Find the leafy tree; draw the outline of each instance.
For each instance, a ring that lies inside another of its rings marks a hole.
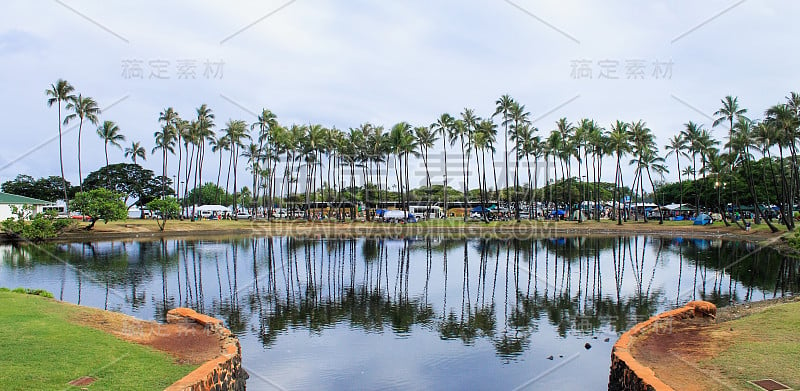
[[[162,176],[154,177],[153,171],[143,168],[137,164],[120,163],[109,165],[89,174],[84,181],[84,187],[89,190],[101,188],[106,188],[123,195],[125,204],[131,198],[136,199],[135,205],[143,206],[152,199],[174,194],[171,188],[171,179]]]
[[[160,231],[164,231],[166,222],[170,218],[174,218],[180,214],[180,205],[174,197],[166,197],[162,199],[156,199],[147,203],[147,208],[156,213],[157,221]]]
[[[82,214],[90,216],[91,220],[90,225],[86,227],[86,230],[91,230],[97,221],[102,220],[106,223],[117,220],[123,220],[127,218],[127,209],[123,200],[124,195],[104,188],[97,188],[92,190],[77,193],[73,201],[73,209],[81,212]]]
[[[222,205],[229,205],[230,203],[229,195],[225,193],[225,190],[211,182],[208,182],[203,185],[190,191],[187,198],[189,203],[199,205],[205,205],[222,203]]]
[[[59,199],[63,199],[62,186],[62,179],[58,176],[53,176],[36,179],[28,175],[20,174],[13,180],[4,182],[1,186],[3,192],[28,197],[35,198],[47,201],[54,202]],[[75,188],[71,186],[67,181],[67,185],[70,195],[74,195]]]

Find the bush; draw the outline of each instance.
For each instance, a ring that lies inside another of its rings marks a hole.
[[[53,294],[48,291],[41,289],[32,289],[19,287],[10,291],[14,293],[23,294],[34,295],[49,298],[54,298]],[[9,292],[8,288],[0,288],[0,292]]]
[[[20,238],[37,242],[56,237],[61,232],[68,227],[75,223],[69,219],[57,219],[54,211],[49,212],[34,214],[35,210],[33,207],[26,205],[20,209],[13,206],[12,211],[16,216],[16,218],[9,218],[2,222],[2,228],[6,233],[14,238]]]

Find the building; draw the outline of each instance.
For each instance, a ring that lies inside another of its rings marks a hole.
[[[34,207],[35,213],[41,213],[49,206],[53,206],[53,203],[46,201],[33,198],[0,192],[0,221],[4,221],[10,217],[15,218],[16,216],[13,212],[14,207],[21,209],[24,205],[28,205]]]

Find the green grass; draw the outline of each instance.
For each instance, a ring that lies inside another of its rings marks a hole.
[[[705,364],[718,368],[728,378],[736,381],[736,384],[744,388],[748,386],[746,381],[772,378],[795,389],[800,389],[800,302],[774,306],[759,313],[736,320],[724,323],[724,327],[733,329],[735,333],[740,333],[743,337],[735,338],[732,345]]]
[[[101,331],[69,322],[68,317],[82,308],[64,304],[48,298],[4,291],[0,291],[0,372],[3,390],[43,390],[80,389],[69,386],[68,382],[83,376],[92,376],[98,380],[89,386],[89,390],[150,389],[163,389],[192,371],[197,365],[177,365],[169,355],[147,347],[127,342]]]

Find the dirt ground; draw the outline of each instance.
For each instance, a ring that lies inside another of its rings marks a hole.
[[[205,332],[202,326],[195,324],[164,324],[136,319],[129,316],[113,312],[94,310],[79,311],[71,320],[76,323],[88,326],[111,334],[125,340],[154,348],[172,355],[177,363],[188,364],[201,364],[218,356],[221,350],[220,342],[215,335]]]
[[[133,220],[98,225],[90,232],[78,227],[63,233],[55,241],[63,242],[115,240],[154,240],[162,238],[179,238],[209,236],[322,236],[347,237],[358,236],[417,235],[487,236],[494,237],[519,237],[546,236],[642,234],[662,236],[685,236],[757,241],[780,238],[783,232],[773,234],[763,227],[746,232],[733,225],[727,228],[721,224],[709,226],[679,225],[672,223],[660,225],[655,220],[645,223],[632,221],[619,225],[609,221],[569,222],[504,222],[488,225],[475,221],[467,223],[453,221],[430,224],[426,222],[418,224],[393,224],[373,222],[241,221],[168,221],[165,232],[160,232],[154,220]]]
[[[737,389],[725,377],[709,368],[701,366],[701,362],[714,357],[731,345],[732,341],[742,338],[741,333],[728,326],[727,322],[762,311],[773,305],[787,302],[800,301],[800,297],[789,297],[720,308],[715,322],[704,319],[689,319],[670,323],[668,327],[655,330],[637,338],[632,347],[631,353],[636,360],[652,369],[658,378],[677,390],[730,390]]]

